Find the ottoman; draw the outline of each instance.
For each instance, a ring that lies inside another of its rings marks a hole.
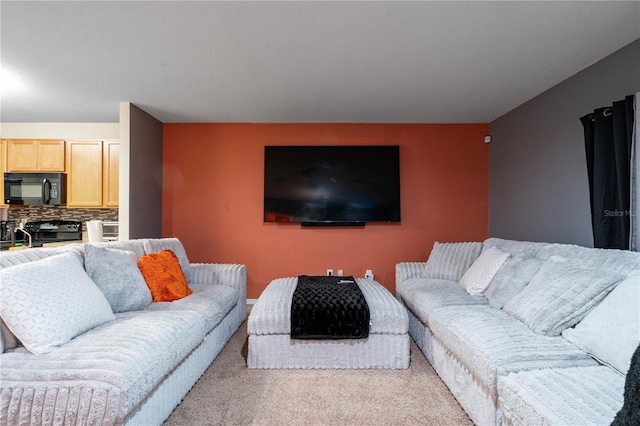
[[[376,281],[356,277],[356,282],[361,290],[370,310],[369,337],[362,339],[329,339],[315,340],[290,338],[291,299],[297,284],[297,277],[274,279],[265,289],[251,310],[247,323],[248,339],[248,368],[255,369],[405,369],[409,367],[410,351],[410,338],[408,332],[408,315],[401,303],[387,290]]]

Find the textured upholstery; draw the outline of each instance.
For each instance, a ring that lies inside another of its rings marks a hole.
[[[555,261],[551,258],[543,262],[542,266],[524,289],[505,304],[503,309],[518,318],[539,334],[558,335],[567,328],[576,324],[595,306],[603,299],[614,286],[622,280],[623,276],[613,272],[579,266],[563,261]]]
[[[436,313],[438,308],[446,306],[462,306],[485,305],[488,303],[487,299],[481,296],[471,296],[461,287],[457,283],[452,281],[423,278],[421,279],[411,279],[405,282],[402,294],[402,300],[409,309],[425,324],[429,324],[430,315]]]
[[[529,255],[518,254],[509,259],[497,273],[492,280],[484,294],[489,301],[490,305],[499,309],[503,307],[505,303],[521,291],[526,286],[541,267],[542,261]]]
[[[104,295],[86,273],[82,266],[80,256],[73,252],[67,252],[28,263],[24,263],[8,268],[0,269],[0,315],[8,327],[29,351],[36,354],[47,353],[66,343],[77,335],[114,319],[112,310]]]
[[[3,424],[161,424],[191,388],[246,318],[246,269],[244,265],[202,263],[193,265],[198,284],[192,284],[193,294],[176,302],[152,304],[142,310],[117,314],[116,319],[79,335],[56,350],[36,357],[20,345],[0,355],[0,417]],[[20,251],[0,254],[0,265],[7,267],[48,257],[66,250],[54,249],[33,249]],[[143,239],[110,243],[98,243],[102,247],[117,248],[143,254]],[[76,245],[75,252],[84,253],[84,245]]]
[[[517,304],[513,300],[524,292],[546,262],[561,261],[563,265],[552,274],[537,275],[537,285],[544,288],[551,281],[562,282],[550,303],[537,301],[543,308],[547,305],[560,315],[554,319],[555,333],[583,318],[602,300],[608,301],[608,294],[623,278],[640,271],[640,253],[616,250],[593,249],[571,245],[507,240],[498,238],[489,238],[482,243],[482,252],[496,248],[512,256],[494,277],[483,296],[470,296],[460,287],[459,280],[430,279],[429,262],[404,262],[396,265],[396,296],[408,309],[410,335],[472,420],[479,425],[522,424],[610,424],[622,403],[622,376],[611,367],[601,364],[584,350],[559,335],[551,336],[540,334],[501,308],[510,302],[513,309],[534,301],[527,297],[521,297]],[[450,271],[438,268],[440,276],[457,276],[463,266],[453,264]],[[566,272],[574,269],[593,272],[580,278]],[[553,303],[564,299],[570,305],[575,301],[577,306],[554,307]],[[599,277],[591,288],[590,277]],[[634,328],[620,326],[620,333]],[[618,312],[615,308],[607,307],[608,311]],[[439,265],[447,264],[438,260]]]
[[[594,366],[523,372],[498,378],[499,405],[505,425],[609,425],[623,404],[624,376],[607,367]]]
[[[435,242],[430,255],[426,263],[426,276],[430,278],[450,280],[458,282],[463,275],[480,254],[482,247],[482,243],[476,242],[442,243]]]
[[[134,252],[98,246],[87,244],[85,248],[85,266],[87,273],[100,289],[107,299],[112,309],[116,313],[142,309],[152,302],[151,293],[137,265],[138,257]]]
[[[310,339],[306,340],[290,339],[291,299],[297,283],[297,277],[275,279],[265,289],[253,307],[247,322],[249,341],[248,368],[322,369],[327,368],[343,369],[350,368],[406,369],[409,365],[410,346],[407,313],[399,301],[377,282],[370,280],[357,278],[356,280],[370,308],[370,321],[369,336],[365,339],[323,340]]]

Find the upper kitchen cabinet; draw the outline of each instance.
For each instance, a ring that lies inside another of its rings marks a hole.
[[[67,207],[102,207],[102,189],[103,153],[102,141],[67,141]]]
[[[66,153],[67,169],[67,208],[96,208],[105,207],[114,208],[118,207],[119,177],[119,141],[67,141]]]
[[[65,172],[65,140],[42,140],[20,139],[18,140],[6,140],[6,171],[13,172]]]
[[[6,140],[0,140],[0,176],[4,177],[4,173],[6,170]],[[9,207],[4,202],[4,184],[0,184],[0,208]]]
[[[120,146],[119,141],[103,141],[103,207],[118,207],[119,203],[119,162]]]

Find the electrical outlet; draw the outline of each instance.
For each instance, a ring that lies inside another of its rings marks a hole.
[[[374,275],[371,269],[367,269],[365,272],[365,278],[373,280],[374,279]]]
[[[327,276],[333,276],[333,269],[327,269],[327,273],[326,271]]]
[[[337,271],[337,275],[339,276],[343,276],[343,271],[344,270],[340,269]]]

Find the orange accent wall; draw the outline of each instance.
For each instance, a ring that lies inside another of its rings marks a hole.
[[[241,263],[247,266],[248,298],[257,298],[272,279],[303,274],[324,275],[327,268],[343,269],[345,275],[364,276],[365,269],[372,269],[376,279],[395,295],[395,264],[404,261],[425,261],[435,241],[480,241],[488,237],[488,184],[489,178],[488,147],[483,138],[488,134],[488,124],[163,124],[163,235],[180,237],[192,262]],[[398,224],[368,224],[363,228],[334,227],[304,228],[299,224],[263,223],[264,145],[379,145],[400,145],[402,222]]]

